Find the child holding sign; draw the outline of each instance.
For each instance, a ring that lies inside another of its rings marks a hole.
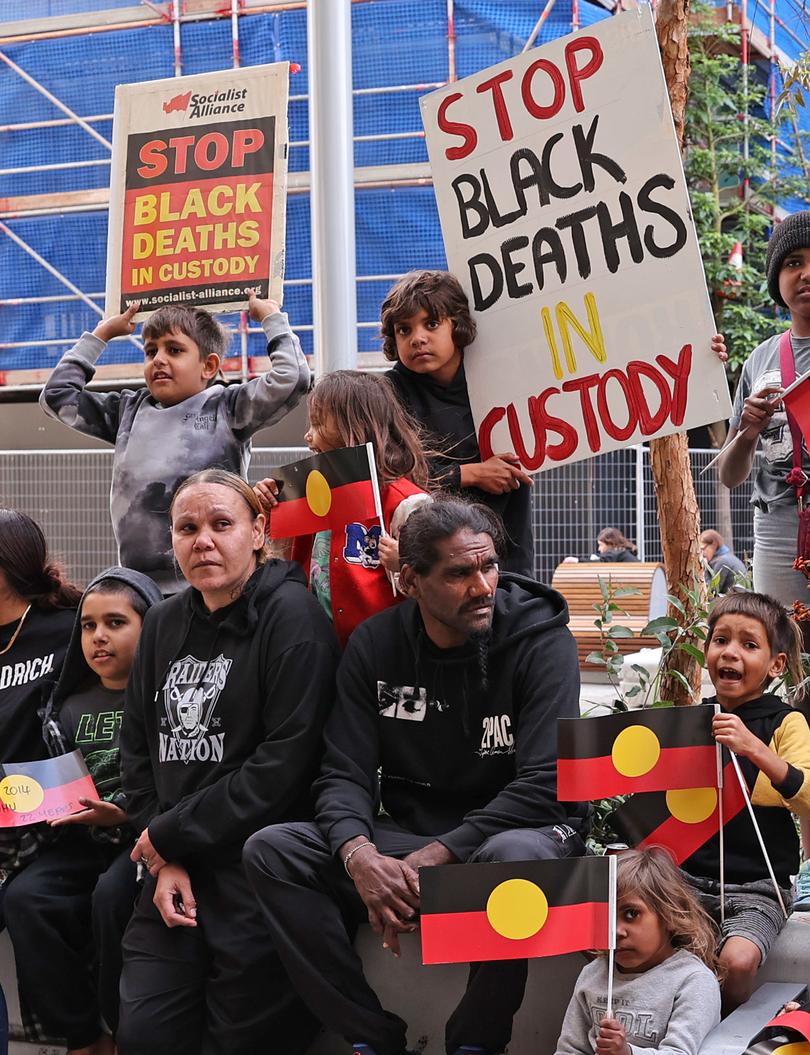
[[[386,374],[403,406],[428,432],[430,446],[437,448],[430,461],[431,475],[446,489],[464,492],[472,500],[483,502],[502,518],[507,539],[507,554],[503,569],[534,577],[534,547],[531,524],[531,478],[522,470],[514,453],[506,452],[482,461],[475,432],[464,369],[464,349],[475,339],[476,329],[464,291],[455,276],[443,271],[412,271],[394,285],[380,308],[384,356],[396,365]]]
[[[80,748],[100,798],[82,800],[85,810],[50,823],[60,836],[10,885],[7,895],[7,924],[14,946],[20,987],[27,1004],[49,1036],[65,1038],[69,1050],[101,1055],[114,1050],[111,1038],[102,1031],[101,1017],[114,1032],[118,1017],[118,986],[121,970],[121,940],[136,896],[136,873],[129,856],[134,834],[128,824],[121,784],[118,745],[124,693],[146,610],[161,599],[160,591],[148,577],[124,568],[110,568],[91,582],[83,596],[61,675],[52,692],[45,714],[44,735],[50,752],[57,756]]]
[[[143,326],[145,390],[101,393],[86,388],[95,371],[95,364],[109,339],[133,333],[137,301],[123,313],[99,323],[92,334],[84,333],[77,344],[61,358],[43,390],[39,403],[46,412],[70,427],[115,446],[110,508],[121,563],[151,575],[166,593],[180,588],[172,556],[168,519],[169,502],[178,484],[195,472],[210,467],[226,468],[245,477],[250,458],[251,437],[256,431],[283,418],[310,388],[310,373],[299,342],[276,303],[250,295],[250,317],[261,324],[266,335],[271,366],[267,373],[244,383],[225,386],[216,379],[230,336],[207,311],[179,305],[158,309]]]

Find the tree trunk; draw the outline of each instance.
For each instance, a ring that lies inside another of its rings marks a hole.
[[[694,488],[686,432],[651,441],[651,462],[657,500],[662,547],[669,591],[687,607],[687,617],[691,619],[686,591],[697,583],[703,598],[706,590],[699,552],[700,515]],[[682,150],[690,64],[688,48],[688,24],[689,0],[659,0],[657,8],[657,33],[676,131]],[[666,669],[679,671],[687,680],[694,694],[699,697],[701,672],[700,665],[683,651],[670,652]],[[661,696],[680,705],[691,703],[690,695],[678,680],[667,673],[661,682]],[[678,619],[683,618],[672,609],[669,614]]]

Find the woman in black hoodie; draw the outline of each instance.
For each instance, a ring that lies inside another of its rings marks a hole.
[[[273,822],[311,817],[310,788],[320,762],[322,726],[333,695],[337,648],[333,630],[296,565],[267,558],[264,514],[251,488],[239,477],[221,470],[207,470],[188,479],[177,489],[170,510],[174,556],[191,587],[148,612],[128,688],[120,745],[128,812],[141,834],[132,855],[150,874],[125,936],[118,1051],[122,1055],[199,1055],[200,1050],[226,1055],[264,1050],[268,1043],[288,1055],[306,1050],[317,1025],[296,996],[268,941],[266,929],[243,875],[240,852],[248,835]]]

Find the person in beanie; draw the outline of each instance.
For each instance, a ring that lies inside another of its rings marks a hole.
[[[766,267],[768,288],[773,301],[790,313],[790,330],[785,334],[771,336],[759,345],[745,362],[735,396],[728,440],[718,464],[720,481],[730,488],[738,486],[750,476],[758,447],[762,455],[755,470],[751,502],[754,508],[753,590],[773,596],[790,609],[796,601],[810,605],[807,577],[793,566],[796,559],[810,556],[797,551],[799,516],[798,490],[804,490],[810,471],[810,459],[797,429],[795,460],[793,435],[780,394],[795,379],[810,370],[810,210],[790,215],[775,227],[767,247]]]

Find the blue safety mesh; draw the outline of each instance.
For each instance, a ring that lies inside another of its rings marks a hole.
[[[533,0],[455,0],[453,27],[448,26],[447,0],[365,0],[352,6],[355,161],[357,166],[421,165],[427,161],[418,98],[450,77],[450,42],[454,43],[455,75],[461,78],[519,53],[544,6]],[[174,76],[173,28],[166,23],[3,45],[3,52],[109,140],[115,85]],[[0,131],[0,211],[9,213],[4,199],[105,188],[109,181],[109,151],[9,69],[0,69],[0,125],[42,121],[57,122],[44,128]],[[432,187],[394,186],[356,191],[358,339],[360,351],[378,351],[377,324],[380,303],[394,276],[414,267],[443,267],[446,263]],[[74,298],[64,284],[0,232],[0,375],[13,382],[11,371],[51,366],[83,328],[93,328],[97,315],[79,298],[32,304],[8,303],[21,298],[47,297]],[[107,215],[103,210],[4,219],[9,228],[84,294],[103,305]],[[290,81],[290,171],[305,171],[309,168],[307,96],[307,12],[298,9],[239,16],[239,40],[242,65],[287,60],[302,66]],[[307,351],[312,349],[312,302],[309,199],[305,193],[288,195],[285,305]],[[181,37],[182,71],[193,74],[232,66],[231,22],[227,16],[182,23]],[[4,0],[0,6],[0,35],[5,22],[134,7],[134,0]],[[800,0],[777,0],[777,43],[789,55],[796,55],[807,38]],[[536,42],[541,44],[572,31],[573,0],[556,0]],[[597,0],[578,0],[578,24],[585,27],[610,15]],[[129,341],[116,341],[105,354],[104,363],[137,362],[139,350]],[[768,5],[749,1],[749,14],[758,29],[768,34]],[[248,354],[264,351],[260,333],[249,337]],[[236,338],[231,353],[239,356],[242,347]],[[794,146],[786,134],[784,151]],[[226,320],[236,328],[239,316]]]

